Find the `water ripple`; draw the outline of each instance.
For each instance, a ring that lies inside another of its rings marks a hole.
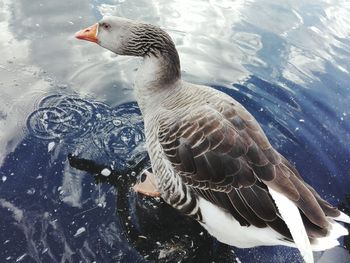
[[[27,120],[27,127],[31,134],[38,138],[51,140],[54,139],[63,139],[80,137],[91,131],[93,125],[95,113],[95,106],[89,102],[82,99],[60,95],[52,95],[43,99],[39,104],[39,108],[30,115]]]
[[[102,114],[99,116],[100,120],[96,126],[92,134],[94,142],[99,149],[104,149],[106,154],[113,158],[120,158],[120,155],[129,160],[131,160],[133,156],[135,159],[134,153],[138,148],[142,146],[145,140],[143,129],[143,123],[140,111],[136,104],[133,104],[126,107],[124,106],[120,106],[110,110],[108,115]]]
[[[98,150],[115,162],[136,161],[143,156],[143,147],[145,139],[143,131],[143,123],[140,111],[135,102],[131,103],[123,104],[113,108],[101,102],[91,101],[86,100],[72,96],[60,95],[55,94],[45,97],[40,102],[37,109],[27,117],[27,128],[30,134],[39,139],[55,141],[76,142],[91,140]]]

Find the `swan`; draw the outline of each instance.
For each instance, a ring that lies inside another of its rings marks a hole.
[[[112,17],[105,17],[97,23],[76,33],[76,38],[93,42],[119,55],[143,57],[143,61],[137,72],[134,88],[138,104],[143,115],[147,148],[151,160],[153,173],[146,173],[146,180],[135,186],[135,191],[152,196],[159,196],[174,208],[198,221],[207,231],[221,242],[241,248],[280,245],[298,248],[306,263],[313,262],[313,251],[325,250],[339,245],[338,238],[348,234],[347,229],[338,222],[350,223],[350,218],[323,199],[310,185],[305,182],[297,170],[290,162],[274,149],[256,119],[236,100],[224,93],[207,86],[191,84],[181,79],[180,60],[174,43],[169,35],[157,26],[124,18]]]

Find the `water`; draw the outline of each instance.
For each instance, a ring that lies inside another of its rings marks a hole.
[[[329,202],[350,212],[350,117],[350,75],[350,6],[347,0],[321,1],[223,0],[211,1],[124,0],[94,1],[19,1],[0,0],[0,213],[0,262],[152,262],[235,262],[237,256],[241,262],[301,262],[297,250],[281,247],[246,249],[242,250],[221,245],[209,236],[196,224],[178,214],[159,200],[153,200],[135,195],[129,189],[141,171],[150,166],[143,142],[142,121],[132,93],[132,86],[139,59],[117,56],[93,44],[75,40],[74,32],[93,23],[104,15],[113,14],[146,21],[160,26],[169,32],[176,43],[181,58],[183,78],[192,82],[210,85],[233,96],[250,110],[261,124],[274,146],[296,165],[306,180]],[[350,262],[348,237],[341,241],[342,246],[315,256],[319,262]],[[73,168],[69,163],[68,154],[73,154],[71,162],[82,169],[98,172],[106,167],[111,171],[110,180],[100,176],[95,178],[90,173]]]

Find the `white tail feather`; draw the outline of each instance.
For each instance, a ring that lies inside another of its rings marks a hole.
[[[337,221],[339,221],[350,224],[350,217],[344,213],[343,212],[339,212],[342,213],[337,217],[332,218]]]
[[[330,235],[326,236],[334,239],[338,239],[339,237],[348,235],[348,230],[342,225],[338,223],[333,220],[329,220],[329,221],[331,225],[331,229],[329,230],[329,234]]]
[[[336,241],[338,240],[332,238],[324,237],[325,238],[321,238],[317,239],[313,245],[312,243],[312,250],[315,251],[323,251],[329,249],[330,249],[339,245],[340,245],[339,241]]]
[[[306,263],[314,263],[313,255],[309,239],[307,234],[300,214],[298,209],[296,205],[286,197],[270,188],[269,187],[269,191],[274,200],[279,211],[282,217],[290,231],[296,246],[299,250]]]
[[[339,245],[339,243],[337,239],[342,236],[348,235],[348,231],[345,227],[333,220],[334,219],[329,218],[329,220],[331,227],[327,236],[319,238],[317,238],[311,246],[313,251],[321,251],[329,249]]]

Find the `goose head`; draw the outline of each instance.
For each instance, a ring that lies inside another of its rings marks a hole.
[[[76,38],[89,41],[94,42],[107,49],[119,55],[140,56],[144,57],[147,56],[165,56],[170,52],[177,53],[173,42],[168,34],[157,26],[120,17],[110,16],[109,17],[105,17],[97,23],[89,27],[79,31],[75,34]]]
[[[144,58],[144,63],[139,69],[140,74],[138,79],[139,83],[143,83],[142,86],[166,87],[180,79],[181,75],[180,66],[180,62],[178,54],[174,44],[170,36],[165,31],[158,27],[150,24],[119,17],[110,16],[104,18],[97,23],[76,33],[76,38],[93,42],[119,55],[138,56]]]

